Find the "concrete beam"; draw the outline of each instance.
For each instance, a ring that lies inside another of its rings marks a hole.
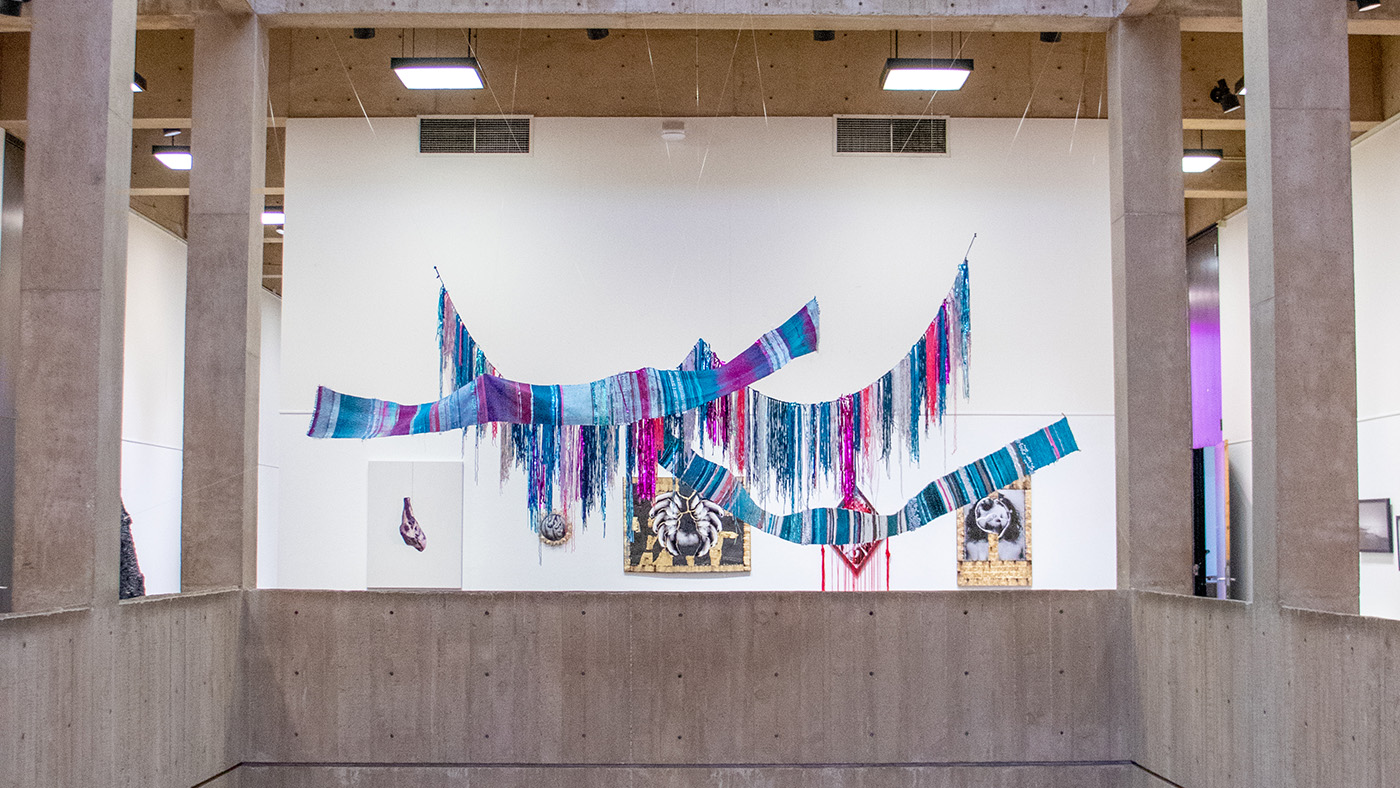
[[[14,608],[21,612],[81,605],[109,606],[117,603],[124,315],[132,98],[129,82],[134,60],[136,0],[95,4],[82,0],[47,0],[32,7],[28,115],[32,134],[27,144],[21,275],[21,354],[17,393],[15,509]]]
[[[1245,69],[1251,122],[1247,129],[1253,424],[1253,601],[1352,614],[1358,610],[1356,380],[1347,30],[1345,6],[1332,0],[1246,0]]]
[[[183,591],[255,586],[256,546],[259,334],[258,296],[262,263],[262,211],[265,168],[268,46],[266,32],[255,16],[208,15],[200,18],[194,33],[193,152],[197,163],[190,173],[188,248],[182,544],[182,587]]]
[[[1102,30],[1121,10],[1124,0],[991,0],[978,3],[949,0],[807,0],[771,4],[757,0],[664,0],[641,4],[615,0],[595,0],[585,5],[573,0],[419,0],[411,6],[412,27],[610,27],[766,29],[882,29],[1035,30],[1048,29],[1071,31]],[[271,27],[405,26],[407,16],[398,0],[251,0],[256,13]]]
[[[1185,189],[1185,199],[1247,199],[1248,193],[1243,190],[1228,190],[1220,189],[1216,190],[1208,189]]]
[[[1164,16],[1117,20],[1108,35],[1112,255],[1113,259],[1116,465],[1119,587],[1190,594],[1192,558],[1191,515],[1191,404],[1183,184],[1181,169],[1181,38],[1175,20]]]

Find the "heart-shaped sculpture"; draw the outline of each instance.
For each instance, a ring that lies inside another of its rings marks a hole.
[[[406,544],[421,552],[426,548],[426,536],[413,515],[410,498],[405,497],[400,528],[400,534]]]

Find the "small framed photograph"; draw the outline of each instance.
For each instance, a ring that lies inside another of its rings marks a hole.
[[[1394,544],[1392,526],[1393,518],[1389,499],[1368,499],[1359,501],[1359,552],[1384,553],[1394,552]]]

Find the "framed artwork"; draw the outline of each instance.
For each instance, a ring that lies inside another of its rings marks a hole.
[[[1031,586],[1031,491],[1029,478],[1024,478],[957,511],[957,581],[959,586]]]
[[[634,503],[634,514],[624,546],[624,571],[632,573],[722,573],[751,571],[750,526],[672,477],[663,477],[656,480],[656,497],[651,500],[637,498]]]
[[[462,585],[463,462],[374,461],[368,463],[367,540],[367,587],[373,589],[431,588],[461,589]]]
[[[1364,499],[1359,502],[1359,552],[1390,553],[1394,551],[1392,524],[1393,518],[1389,499]]]

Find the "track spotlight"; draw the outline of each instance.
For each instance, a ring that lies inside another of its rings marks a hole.
[[[1210,90],[1209,98],[1220,106],[1223,112],[1227,113],[1238,109],[1241,105],[1239,100],[1231,90],[1225,79],[1218,79],[1217,85]]]
[[[162,136],[167,137],[173,137],[177,136],[182,133],[182,130],[178,128],[164,128],[162,132]]]
[[[1358,12],[1363,12],[1375,9],[1381,7],[1381,2],[1378,0],[1355,0],[1356,2]]]
[[[1051,44],[1060,42],[1062,38],[1062,32],[1041,32],[1039,35],[1039,39],[1041,43],[1047,43]]]
[[[168,168],[174,170],[186,171],[192,169],[192,154],[189,146],[164,145],[157,145],[152,148],[154,157]]]
[[[835,39],[835,30],[813,30],[813,40],[817,42],[829,42]]]
[[[1247,92],[1244,77],[1241,77],[1235,84],[1234,91],[1237,96],[1245,96]]]
[[[372,27],[361,27],[352,29],[352,39],[364,40],[373,39],[376,34],[376,29]]]
[[[133,76],[130,85],[132,93],[138,93],[145,92],[147,88],[147,82],[145,78],[137,72],[133,72]]]
[[[473,57],[439,57],[431,58],[395,57],[391,60],[391,67],[406,87],[414,90],[480,89],[484,86],[477,60]]]
[[[588,39],[592,41],[597,41],[606,38],[609,34],[611,30],[604,28],[590,28],[585,31]]]
[[[0,15],[11,16],[16,17],[21,16],[23,4],[26,0],[0,0]]]

